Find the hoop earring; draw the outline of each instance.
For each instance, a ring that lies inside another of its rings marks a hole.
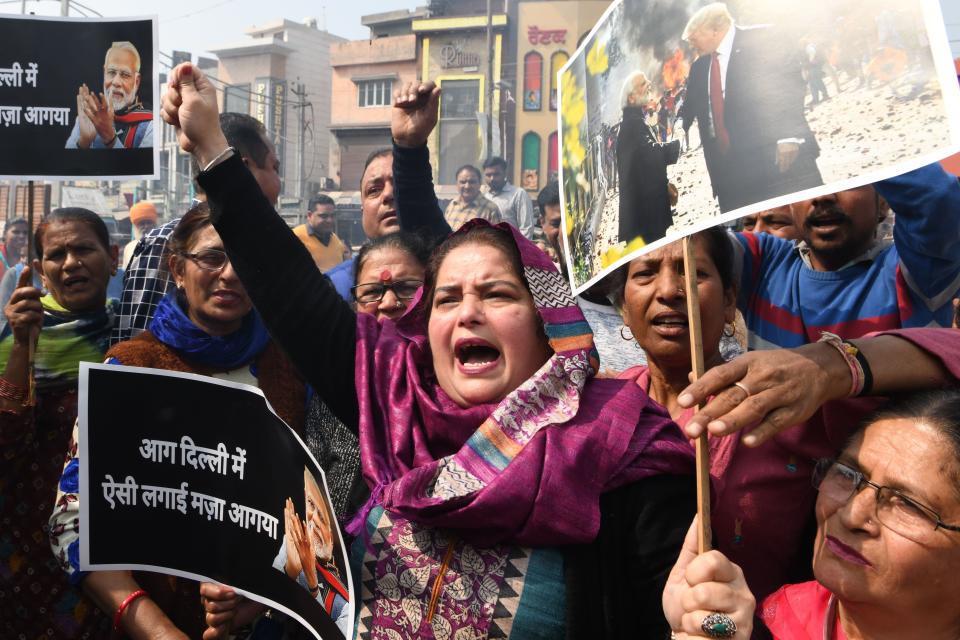
[[[636,341],[630,329],[625,325],[621,325],[620,332],[621,338],[625,341],[631,342]],[[630,333],[629,337],[623,334],[625,329]]]
[[[722,334],[725,338],[733,338],[736,334],[736,327],[734,323],[724,324],[724,328]]]

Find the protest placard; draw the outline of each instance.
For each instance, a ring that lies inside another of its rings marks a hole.
[[[86,19],[7,15],[0,18],[3,46],[0,55],[0,178],[35,179],[101,178],[106,179],[152,178],[157,176],[160,138],[156,18]]]
[[[561,193],[567,267],[577,293],[637,255],[703,229],[761,210],[881,180],[941,159],[960,149],[960,93],[937,0],[790,0],[732,0],[728,2],[623,0],[613,4],[560,73]]]
[[[276,415],[258,388],[198,375],[134,367],[81,363],[79,416],[80,502],[80,568],[85,571],[119,569],[157,572],[200,581],[217,581],[302,623],[317,639],[333,640],[353,633],[353,588],[342,538],[330,501],[323,473],[296,433]]]

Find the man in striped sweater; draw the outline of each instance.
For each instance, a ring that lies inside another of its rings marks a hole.
[[[951,326],[951,301],[960,287],[960,183],[936,163],[874,184],[796,203],[791,207],[801,239],[795,243],[766,234],[738,233],[734,244],[740,257],[741,275],[738,305],[749,329],[749,349],[793,347],[818,340],[822,331],[829,331],[853,339],[872,331],[904,327]],[[877,227],[892,209],[896,216],[892,241],[878,238]]]

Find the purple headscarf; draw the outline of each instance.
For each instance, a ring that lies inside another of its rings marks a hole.
[[[554,355],[529,379],[500,402],[461,408],[437,384],[428,343],[422,293],[401,320],[378,322],[373,315],[358,314],[356,367],[361,456],[364,476],[373,491],[369,505],[379,502],[391,513],[422,524],[450,529],[477,545],[505,543],[534,546],[588,543],[595,538],[600,524],[599,496],[610,490],[657,474],[693,474],[693,458],[690,445],[666,412],[633,383],[593,377],[599,365],[590,330],[567,285],[549,258],[508,224],[497,225],[510,233],[519,251],[525,277]],[[488,223],[475,221],[462,227],[458,234]]]

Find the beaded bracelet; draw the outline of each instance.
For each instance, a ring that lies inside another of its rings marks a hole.
[[[868,363],[858,347],[845,341],[836,334],[824,331],[821,335],[819,342],[827,343],[836,349],[842,355],[850,370],[852,378],[851,389],[847,397],[855,397],[866,394],[871,390],[873,383],[873,377]]]
[[[12,383],[0,377],[0,398],[2,398],[24,403],[27,397],[28,389]]]
[[[148,596],[148,593],[142,589],[138,589],[127,596],[120,605],[114,615],[113,622],[113,631],[115,635],[119,635],[121,632],[121,618],[124,612],[129,606],[133,602],[139,598]]]

